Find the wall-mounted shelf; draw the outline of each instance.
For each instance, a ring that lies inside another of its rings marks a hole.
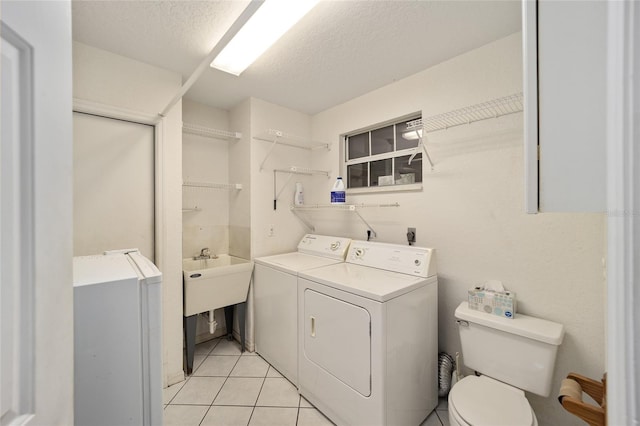
[[[423,129],[425,133],[433,132],[488,119],[495,118],[516,113],[523,111],[523,93],[518,93],[511,95],[494,99],[447,112],[422,119],[415,120],[407,124],[408,130]]]
[[[275,129],[269,129],[264,132],[252,138],[263,141],[271,142],[272,144],[260,165],[260,170],[261,172],[266,161],[271,154],[276,145],[282,145],[309,150],[324,149],[330,150],[331,145],[327,143],[316,142],[280,131]]]
[[[290,180],[294,174],[301,175],[320,175],[325,176],[329,179],[330,175],[329,171],[320,170],[315,170],[313,169],[295,166],[291,166],[286,169],[273,169],[274,177],[273,175],[274,183],[274,192],[273,207],[275,211],[277,208],[277,200]],[[287,173],[288,175],[280,190],[277,190],[277,173]]]
[[[237,140],[241,139],[242,133],[223,130],[216,129],[190,123],[183,123],[183,128],[182,126],[183,133],[192,134],[211,138],[216,139],[233,140]]]
[[[203,210],[199,207],[197,206],[193,206],[195,207],[187,208],[183,207],[182,209],[182,213],[195,212]]]
[[[215,183],[207,182],[201,182],[185,181],[183,183],[183,187],[200,188],[214,189],[233,190],[242,190],[242,184]]]
[[[290,210],[299,218],[308,229],[315,232],[315,227],[305,218],[299,213],[304,212],[323,210],[328,211],[334,210],[337,211],[344,211],[353,212],[366,226],[374,238],[377,237],[377,234],[366,220],[362,216],[359,212],[360,209],[367,208],[394,207],[400,207],[399,203],[378,204],[311,204],[299,206],[290,206]]]
[[[426,156],[433,170],[434,165],[423,142],[424,134],[438,131],[475,122],[499,117],[516,113],[523,111],[523,93],[516,93],[516,94],[494,99],[436,115],[411,121],[407,123],[407,131],[415,131],[418,138],[418,144],[414,152],[409,159],[408,163],[410,164],[414,157],[422,150]]]

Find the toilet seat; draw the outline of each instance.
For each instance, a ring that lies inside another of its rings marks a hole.
[[[449,409],[458,422],[462,420],[466,425],[481,426],[537,426],[537,421],[528,401],[525,397],[524,392],[520,390],[485,376],[468,376],[454,385],[449,394]]]

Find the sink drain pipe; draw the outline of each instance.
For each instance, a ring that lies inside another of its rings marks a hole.
[[[218,324],[214,317],[214,310],[210,310],[208,313],[208,318],[209,332],[210,334],[214,334],[217,328]]]

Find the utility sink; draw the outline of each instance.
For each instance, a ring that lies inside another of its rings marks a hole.
[[[184,295],[184,316],[186,317],[207,311],[244,302],[246,301],[253,268],[253,261],[233,256],[222,254],[210,259],[195,260],[191,259],[183,259]]]

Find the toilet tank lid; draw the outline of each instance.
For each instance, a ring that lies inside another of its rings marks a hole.
[[[464,301],[457,308],[454,316],[458,319],[482,325],[509,333],[519,335],[553,345],[561,345],[564,334],[564,325],[557,323],[521,314],[517,314],[514,318],[510,319],[497,316],[469,308],[468,302]]]

